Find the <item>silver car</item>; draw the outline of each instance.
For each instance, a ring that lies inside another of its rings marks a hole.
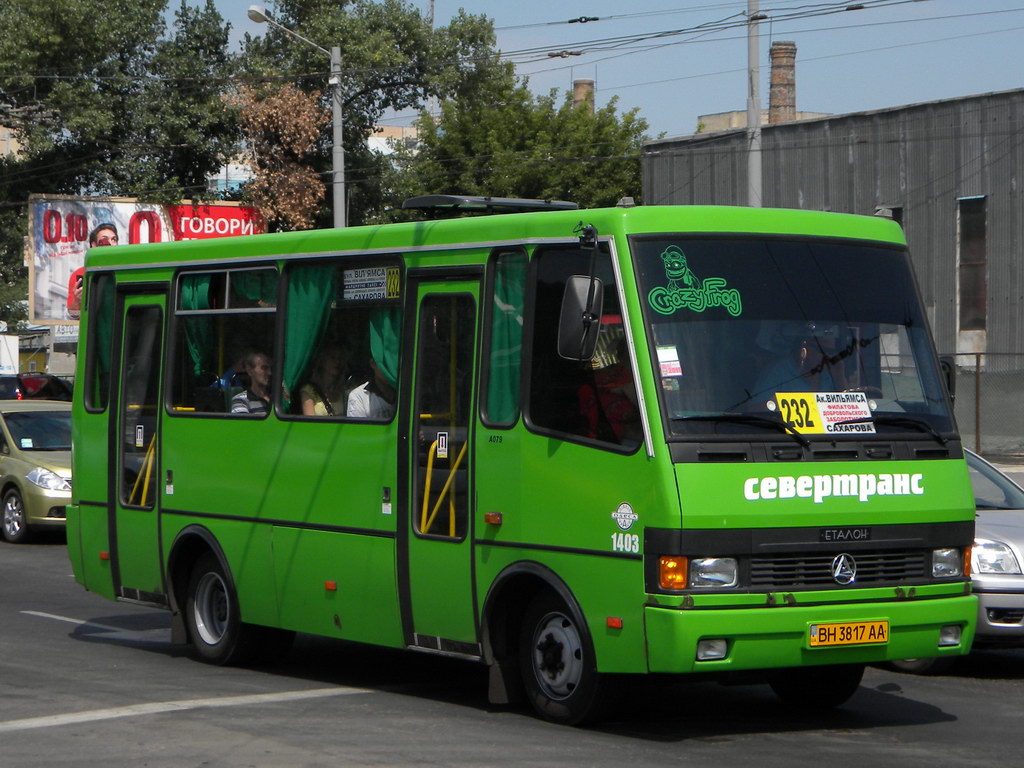
[[[977,507],[975,539],[972,555],[972,571],[973,591],[979,598],[979,615],[973,648],[1024,646],[1024,490],[1005,474],[973,452],[965,450],[966,457]],[[956,659],[910,659],[894,662],[889,665],[902,671],[926,674],[936,674],[948,668]]]

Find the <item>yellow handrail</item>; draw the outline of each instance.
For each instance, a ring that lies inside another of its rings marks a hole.
[[[451,487],[457,471],[465,455],[468,443],[464,443],[454,463],[450,468],[448,477],[428,517],[427,508],[429,502],[433,462],[436,452],[438,442],[436,439],[432,444],[428,454],[427,471],[421,514],[421,532],[427,533],[434,522],[442,502],[447,494],[449,498],[449,533],[450,537],[455,537],[455,512],[454,491]]]
[[[141,469],[144,470],[144,479],[142,470],[137,476],[128,500],[127,504],[133,504],[141,481],[143,482],[142,489],[142,497],[138,506],[145,506],[147,500],[150,476],[155,456],[155,447],[156,433],[151,438],[149,445],[147,448],[145,458]]]
[[[429,448],[426,469],[426,476],[421,513],[420,531],[425,533],[427,529],[426,526],[428,514],[427,509],[429,501],[432,476],[433,461],[437,450],[438,441],[436,439]]]

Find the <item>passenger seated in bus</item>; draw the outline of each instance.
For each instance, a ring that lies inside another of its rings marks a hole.
[[[350,354],[347,346],[342,343],[335,342],[323,345],[313,371],[307,382],[300,390],[300,398],[303,416],[346,416],[348,395],[352,389],[348,368]]]
[[[245,357],[245,370],[249,380],[249,386],[234,396],[231,402],[231,413],[264,414],[270,411],[270,400],[271,360],[266,354],[256,351],[251,351]]]
[[[395,411],[395,403],[397,395],[395,385],[380,368],[376,361],[371,357],[370,364],[373,375],[370,380],[352,390],[348,398],[346,415],[351,418],[360,418],[386,420],[391,418]]]
[[[243,349],[237,356],[234,361],[223,373],[220,378],[220,385],[226,392],[232,388],[239,389],[244,389],[247,383],[244,378],[245,358],[246,353]]]
[[[761,370],[753,388],[752,400],[756,402],[772,397],[776,392],[832,392],[846,390],[848,386],[845,370],[845,355],[841,355],[837,347],[838,326],[833,324],[799,323],[785,323],[766,344],[773,355]]]

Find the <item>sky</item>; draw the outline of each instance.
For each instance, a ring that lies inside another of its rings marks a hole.
[[[759,84],[761,108],[768,107],[768,48],[773,40],[796,42],[796,103],[797,111],[838,114],[888,108],[909,104],[1024,87],[1024,66],[1019,58],[1024,36],[1024,0],[775,0],[579,0],[433,0],[435,25],[442,26],[460,9],[493,18],[499,51],[516,63],[518,74],[527,77],[534,92],[569,91],[575,79],[594,79],[598,107],[617,97],[617,110],[637,109],[649,125],[648,136],[676,137],[695,133],[700,115],[746,110],[748,65],[747,12],[752,3],[767,19],[759,23]],[[214,0],[221,14],[233,24],[232,37],[236,42],[245,32],[259,36],[264,28],[248,20],[246,10],[255,0]],[[383,124],[410,125],[414,112],[386,116]],[[430,0],[407,0],[426,14]],[[599,20],[572,23],[568,20],[594,17]],[[273,2],[264,2],[268,12],[273,13]],[[567,57],[548,55],[568,51]]]

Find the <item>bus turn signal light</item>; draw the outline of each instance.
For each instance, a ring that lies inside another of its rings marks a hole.
[[[659,560],[659,586],[663,589],[678,590],[687,588],[687,558],[683,557],[661,556]]]
[[[486,512],[484,515],[484,522],[490,525],[500,526],[504,520],[501,512]]]

